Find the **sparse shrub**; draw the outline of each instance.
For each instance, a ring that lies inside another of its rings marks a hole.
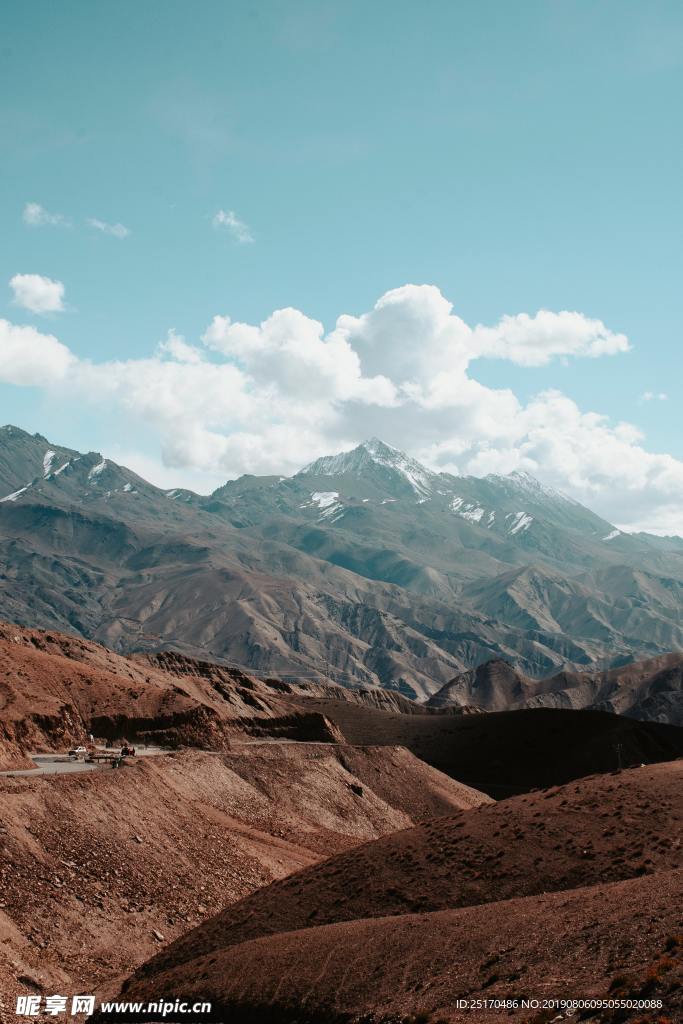
[[[635,983],[635,979],[633,976],[625,975],[618,975],[613,978],[611,983],[610,983],[608,991],[612,993],[632,987]]]

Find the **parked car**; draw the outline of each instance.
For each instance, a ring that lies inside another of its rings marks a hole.
[[[80,745],[80,746],[70,749],[68,753],[69,758],[73,760],[75,759],[84,758],[87,754],[87,750],[85,746]]]

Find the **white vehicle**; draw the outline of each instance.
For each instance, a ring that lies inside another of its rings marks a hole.
[[[87,752],[87,748],[81,745],[68,751],[68,755],[71,760],[78,759],[86,756]]]

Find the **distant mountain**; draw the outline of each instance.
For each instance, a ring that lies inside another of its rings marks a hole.
[[[436,491],[440,481],[440,476],[428,470],[415,460],[376,438],[372,438],[350,452],[320,458],[303,469],[296,476],[306,478],[335,477],[341,480],[348,480],[352,487],[363,484],[363,490],[376,489],[376,493],[384,496],[388,493],[397,497],[413,497],[424,498],[431,497]]]
[[[683,540],[624,534],[589,510],[524,473],[476,478],[436,473],[376,438],[351,451],[318,459],[291,478],[242,476],[204,497],[185,489],[162,490],[96,452],[81,454],[10,426],[0,429],[0,618],[98,640],[121,651],[167,649],[232,662],[264,675],[327,677],[346,685],[386,687],[414,698],[428,697],[457,676],[491,659],[503,659],[532,680],[605,663],[615,665],[683,649]]]
[[[426,707],[434,709],[453,707],[476,707],[486,711],[497,711],[533,708],[593,709],[623,714],[640,719],[683,726],[683,654],[669,654],[615,668],[578,673],[565,671],[541,680],[530,679],[505,661],[491,660],[455,677],[427,700]]]

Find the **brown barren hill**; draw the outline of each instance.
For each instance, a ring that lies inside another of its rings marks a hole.
[[[683,728],[651,722],[643,722],[602,711],[552,709],[542,708],[484,714],[460,714],[449,711],[407,715],[318,696],[300,697],[295,695],[289,698],[299,708],[307,707],[329,718],[350,743],[382,743],[404,745],[418,757],[441,771],[499,799],[536,788],[552,786],[591,774],[647,763],[670,760],[683,755]]]
[[[328,743],[247,743],[223,753],[190,751],[140,759],[120,770],[34,778],[0,778],[0,992],[83,990],[83,986],[129,972],[160,946],[230,903],[277,879],[331,854],[429,817],[490,800],[427,767],[403,749],[339,747]]]
[[[562,787],[520,796],[466,813],[443,817],[363,845],[267,886],[184,936],[142,967],[139,975],[152,977],[174,965],[267,935],[357,919],[444,910],[631,878],[682,866],[681,838],[683,817],[683,760],[580,780]]]
[[[55,632],[24,629],[0,622],[0,771],[31,766],[26,754],[32,751],[60,749],[84,741],[90,732],[101,738],[143,740],[172,746],[187,745],[216,750],[227,749],[231,736],[270,734],[279,738],[334,741],[340,737],[335,728],[312,706],[301,710],[284,701],[282,689],[246,674],[238,669],[189,658],[171,652],[158,656],[121,656],[93,642]]]
[[[643,974],[643,984],[630,989],[644,999],[657,994],[657,984],[647,984],[647,972],[654,966],[666,984],[666,950],[676,943],[683,897],[683,869],[629,880],[463,908],[352,921],[277,934],[173,964],[163,973],[134,979],[126,993],[127,1000],[186,999],[212,1002],[211,1019],[246,1024],[343,1024],[354,1022],[476,1021],[493,1024],[506,1020],[542,1022],[566,1018],[561,1006],[544,1012],[544,1000],[604,998],[623,988],[629,975]],[[681,990],[672,989],[662,1010],[647,1014],[639,1007],[612,1020],[675,1021],[683,1005]],[[537,1001],[524,1007],[523,999]]]
[[[310,683],[299,686],[250,676],[238,669],[172,653],[124,657],[94,643],[61,634],[0,624],[0,770],[27,767],[26,754],[34,750],[52,750],[83,741],[89,732],[101,737],[151,741],[170,746],[188,745],[217,751],[229,747],[232,738],[246,737],[404,746],[433,767],[497,798],[615,767],[670,759],[683,754],[683,729],[656,723],[640,722],[601,712],[538,709],[486,715],[428,711],[395,695],[378,696],[371,691],[352,691]]]

